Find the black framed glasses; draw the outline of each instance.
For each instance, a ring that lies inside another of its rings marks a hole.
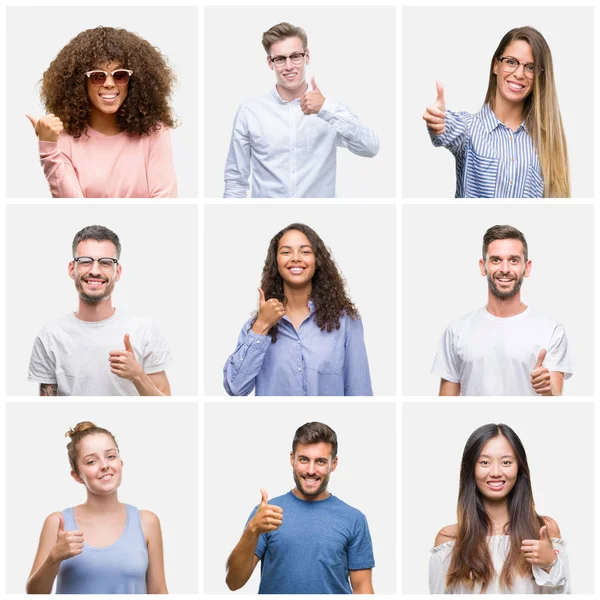
[[[113,269],[118,263],[118,259],[113,258],[109,257],[104,257],[96,259],[91,257],[83,256],[73,258],[73,261],[80,267],[87,270],[92,268],[93,264],[97,262],[101,270],[105,271],[109,271]]]
[[[132,70],[124,69],[119,68],[111,72],[100,70],[93,70],[84,73],[89,79],[92,85],[96,85],[99,86],[104,85],[109,75],[111,76],[115,84],[127,84],[133,72]]]
[[[270,62],[276,66],[281,68],[285,65],[288,57],[293,64],[298,65],[302,63],[307,52],[297,52],[287,56],[280,55],[273,57],[269,56]]]
[[[543,70],[534,63],[523,63],[519,61],[513,57],[499,57],[498,60],[501,64],[503,71],[507,73],[515,73],[521,64],[524,68],[524,72],[527,77],[531,79],[536,75],[539,75]]]

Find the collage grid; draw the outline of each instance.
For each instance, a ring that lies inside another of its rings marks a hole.
[[[220,180],[228,140],[217,136],[222,119],[229,125],[242,95],[233,93],[238,86],[261,93],[265,83],[243,68],[236,73],[236,36],[253,40],[265,19],[257,13],[289,14],[300,24],[304,13],[314,29],[348,5],[359,11],[359,2],[329,2],[327,7],[299,7],[291,3],[259,7],[239,2],[229,8],[184,0],[177,9],[135,0],[123,14],[131,15],[152,4],[157,32],[163,15],[173,10],[187,11],[179,35],[193,51],[178,63],[195,87],[181,81],[180,112],[188,123],[173,138],[181,195],[176,201],[126,199],[79,200],[49,199],[44,180],[22,162],[31,160],[31,141],[13,114],[25,112],[13,100],[35,95],[10,50],[18,31],[11,31],[11,17],[24,7],[14,5],[0,9],[0,29],[8,34],[0,53],[8,75],[0,84],[0,113],[8,115],[4,146],[0,149],[3,208],[0,215],[4,276],[0,278],[1,323],[0,376],[2,380],[4,477],[0,478],[1,594],[11,597],[22,594],[43,520],[50,511],[74,499],[64,455],[63,431],[82,420],[119,423],[124,460],[132,465],[122,496],[143,505],[153,488],[151,508],[160,514],[167,553],[165,560],[170,593],[220,598],[225,593],[224,564],[264,486],[275,496],[290,483],[286,454],[294,427],[312,419],[334,424],[340,438],[340,467],[331,480],[334,493],[351,499],[368,514],[376,552],[375,593],[411,598],[427,592],[427,555],[439,526],[455,521],[459,461],[466,436],[481,423],[506,419],[529,444],[527,448],[540,512],[548,508],[568,537],[574,592],[592,598],[600,596],[600,572],[594,540],[600,536],[597,485],[599,415],[596,407],[599,333],[596,315],[599,219],[595,203],[599,183],[597,122],[599,45],[592,42],[599,29],[600,13],[591,0],[576,6],[587,19],[564,33],[563,53],[573,67],[567,93],[574,144],[573,200],[528,199],[525,203],[450,199],[455,170],[443,150],[423,149],[422,108],[433,99],[427,64],[450,73],[445,91],[461,98],[482,85],[472,73],[456,82],[455,69],[432,50],[452,15],[461,18],[461,28],[473,27],[482,4],[379,2],[395,35],[392,40],[371,31],[385,57],[394,57],[394,77],[361,59],[375,55],[374,49],[357,53],[353,76],[369,71],[381,89],[363,88],[367,76],[353,83],[359,105],[377,99],[393,114],[382,136],[393,148],[367,177],[339,151],[337,199],[255,200],[220,199]],[[223,361],[256,300],[256,285],[268,237],[297,212],[318,225],[364,314],[375,398],[289,399],[278,397],[242,402],[225,396],[220,380]],[[138,301],[152,314],[163,315],[177,348],[172,402],[94,397],[42,401],[23,375],[36,331],[73,301],[65,283],[64,250],[82,217],[118,223],[133,267],[120,284],[119,303],[135,307]],[[579,372],[566,385],[564,398],[464,397],[455,402],[441,401],[429,366],[442,331],[450,321],[477,306],[474,276],[483,223],[493,223],[499,214],[515,220],[528,233],[536,268],[524,289],[534,304],[567,322]],[[46,13],[33,28],[29,53],[45,64],[50,53],[35,51],[53,11],[51,2],[29,7]],[[551,20],[553,11],[569,10],[557,0],[535,1],[526,8]],[[327,83],[344,78],[348,61],[337,59],[324,70]],[[514,21],[522,6],[505,6],[494,31]],[[225,43],[218,35],[230,10],[239,12]],[[427,39],[408,23],[423,10]],[[366,275],[385,281],[372,290],[359,288]],[[257,571],[241,593],[256,593],[260,581]],[[151,242],[168,251],[153,257],[146,246]],[[361,23],[348,22],[347,40]],[[321,42],[320,51],[333,56],[334,48]],[[47,263],[49,255],[62,257],[56,265]],[[460,65],[474,59],[471,47]],[[12,83],[28,91],[11,94]],[[234,318],[221,323],[219,310]],[[375,213],[382,229],[373,228]]]

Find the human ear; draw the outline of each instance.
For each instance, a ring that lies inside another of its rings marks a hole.
[[[70,474],[71,476],[77,483],[84,484],[84,482],[83,480],[75,471],[71,470]]]
[[[479,262],[480,274],[485,277],[487,274],[484,260],[483,259],[479,259]]]
[[[75,279],[74,272],[75,265],[74,261],[70,261],[68,265],[68,273],[70,277],[70,278]]]

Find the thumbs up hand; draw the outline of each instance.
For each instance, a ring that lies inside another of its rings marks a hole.
[[[59,135],[63,130],[63,124],[59,117],[57,117],[53,114],[49,114],[43,117],[38,120],[34,117],[28,114],[24,115],[28,118],[32,125],[36,134],[40,141],[44,141],[57,142]]]
[[[80,530],[65,531],[65,525],[63,516],[59,513],[59,520],[56,543],[50,553],[50,557],[53,562],[61,562],[82,553],[83,549],[83,534]]]
[[[523,540],[521,550],[525,559],[528,563],[536,565],[544,569],[549,569],[555,561],[556,555],[553,548],[552,543],[547,532],[547,527],[544,525],[539,532],[539,540]]]
[[[539,353],[537,361],[530,375],[531,384],[538,395],[549,396],[555,395],[553,390],[550,371],[542,365],[546,355],[546,349],[541,349]]]
[[[249,523],[248,527],[252,532],[261,534],[270,532],[276,530],[281,526],[283,519],[283,509],[278,506],[268,504],[268,496],[267,491],[261,488],[261,500],[259,504],[258,509],[254,516]]]
[[[282,302],[274,298],[266,300],[262,289],[258,287],[259,297],[259,310],[257,318],[251,329],[256,333],[264,335],[285,315],[285,308]]]
[[[316,84],[314,76],[311,79],[311,84],[312,90],[307,92],[302,96],[300,104],[301,109],[305,115],[316,114],[320,111],[325,101],[325,98]]]
[[[445,122],[446,118],[445,111],[445,98],[442,82],[436,82],[437,96],[435,102],[426,108],[423,118],[426,122],[428,128],[432,134],[441,135],[445,133]]]
[[[144,373],[143,369],[136,360],[134,350],[131,343],[129,334],[125,334],[124,339],[124,350],[114,350],[109,352],[109,360],[112,373],[122,378],[130,380],[139,379]]]

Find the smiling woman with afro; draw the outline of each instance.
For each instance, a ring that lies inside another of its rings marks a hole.
[[[63,48],[52,62],[42,77],[41,98],[48,114],[38,120],[27,114],[38,137],[41,163],[53,197],[176,197],[177,188],[171,148],[170,129],[177,125],[169,102],[176,78],[161,51],[139,36],[126,30],[108,27],[98,27],[80,33]]]

